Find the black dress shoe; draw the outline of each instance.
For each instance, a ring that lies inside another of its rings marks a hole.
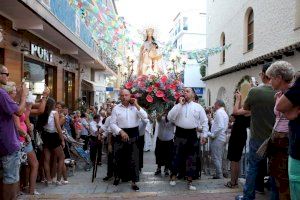
[[[103,181],[108,181],[113,177],[109,176],[105,176],[107,177],[103,178]]]
[[[159,169],[157,169],[154,175],[160,175],[161,174],[161,170]]]
[[[120,180],[121,179],[115,179],[113,183],[113,185],[117,186],[119,184]]]
[[[131,188],[136,191],[139,191],[139,187],[136,185],[132,185]]]
[[[169,170],[164,170],[164,172],[165,176],[169,176],[170,174],[169,175]]]

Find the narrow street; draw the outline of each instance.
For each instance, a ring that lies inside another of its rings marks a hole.
[[[42,199],[142,199],[146,200],[150,199],[171,200],[181,199],[198,200],[204,200],[217,199],[228,200],[233,199],[237,194],[242,192],[242,187],[235,189],[231,189],[224,187],[224,183],[228,180],[225,179],[221,180],[214,180],[207,176],[202,175],[201,180],[194,181],[197,191],[188,191],[186,188],[186,184],[183,180],[178,181],[176,186],[173,187],[169,185],[168,177],[160,176],[154,176],[154,172],[156,168],[154,152],[144,152],[144,167],[141,175],[139,184],[140,188],[140,192],[133,192],[130,187],[130,183],[121,183],[116,189],[112,184],[112,180],[108,182],[103,182],[102,179],[106,174],[105,154],[103,157],[104,164],[98,167],[98,172],[96,180],[93,184],[91,181],[91,171],[87,172],[82,169],[76,169],[75,175],[69,178],[69,184],[61,186],[51,185],[47,187],[44,184],[38,183],[37,189],[41,194],[35,198]],[[268,198],[264,195],[260,195],[256,197],[260,200],[267,199]],[[19,199],[31,199],[36,197],[20,196]]]

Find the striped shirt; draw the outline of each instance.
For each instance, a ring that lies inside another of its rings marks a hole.
[[[274,111],[276,118],[276,119],[275,123],[276,127],[274,127],[276,132],[285,133],[287,134],[289,131],[289,127],[288,125],[289,121],[285,116],[284,114],[276,110],[276,106],[275,105],[274,110]],[[276,100],[276,105],[277,105],[278,102],[280,98],[283,93],[281,92],[277,92],[275,96]]]

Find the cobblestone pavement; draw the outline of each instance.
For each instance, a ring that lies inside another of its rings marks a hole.
[[[212,177],[202,176],[201,180],[194,181],[194,185],[197,187],[197,191],[188,191],[185,182],[181,180],[177,182],[177,186],[169,186],[168,177],[160,176],[154,176],[154,171],[156,170],[154,152],[145,152],[144,157],[144,167],[140,177],[140,181],[137,185],[141,188],[139,192],[133,192],[130,187],[130,183],[122,183],[117,187],[112,186],[112,180],[108,182],[103,182],[102,179],[106,174],[106,165],[99,166],[98,169],[97,177],[94,183],[91,183],[91,171],[87,172],[81,169],[77,169],[74,176],[70,177],[68,185],[59,186],[51,185],[47,187],[40,183],[37,186],[37,191],[42,194],[38,196],[20,196],[19,199],[141,199],[146,200],[150,199],[173,200],[181,199],[196,200],[224,199],[222,200],[233,199],[238,194],[242,193],[242,188],[230,189],[225,187],[224,184],[227,180],[226,179],[218,180],[208,179]],[[259,199],[267,199],[267,195],[261,195],[256,197]]]

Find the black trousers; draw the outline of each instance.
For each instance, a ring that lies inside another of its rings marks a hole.
[[[98,141],[97,137],[91,136],[89,137],[90,151],[90,158],[93,163],[95,162],[96,158],[96,156],[98,156],[97,159],[98,159],[98,163],[101,162],[102,148],[102,143],[99,141]],[[98,153],[97,155],[97,151],[98,149]]]
[[[126,142],[122,141],[121,136],[116,136],[114,143],[114,153],[115,177],[118,179],[122,179],[122,181],[126,181],[130,180],[133,182],[137,182],[139,179],[139,153],[138,142],[139,134],[138,127],[127,129],[123,128],[123,129],[129,136],[129,141]]]
[[[157,163],[158,167],[165,166],[165,169],[170,169],[171,167],[172,160],[173,156],[174,142],[173,140],[167,141],[163,141],[158,138],[157,138],[155,151],[156,161],[156,165]]]
[[[140,136],[139,136],[138,140],[139,156],[139,168],[140,172],[143,167],[143,162],[144,146],[145,142],[144,137],[144,135]]]
[[[176,176],[179,172],[184,170],[185,171],[185,175],[194,178],[197,170],[197,158],[199,150],[199,141],[197,137],[196,129],[185,129],[178,127],[176,127],[174,142],[174,148],[172,164],[171,173],[172,171],[172,176]]]
[[[109,152],[108,148],[107,149],[107,177],[111,177],[114,176],[114,144],[113,146],[114,142],[112,137],[112,152]],[[106,146],[108,147],[108,145]]]

